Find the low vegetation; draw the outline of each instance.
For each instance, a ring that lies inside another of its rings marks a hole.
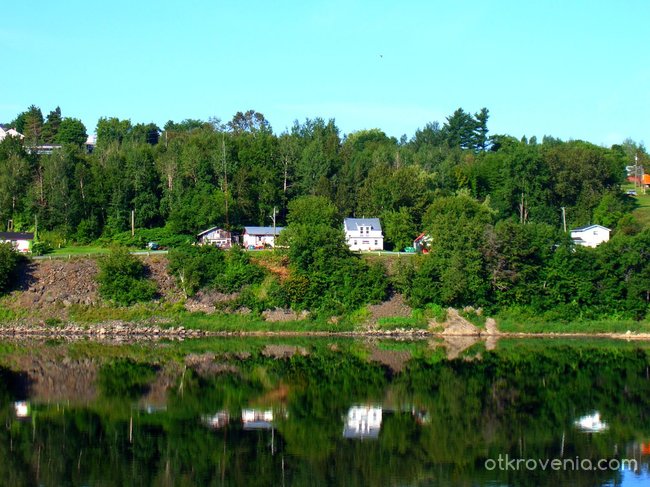
[[[132,255],[124,247],[115,247],[110,254],[100,259],[99,264],[100,271],[97,277],[100,295],[105,299],[119,305],[126,306],[137,302],[148,301],[154,298],[156,291],[155,284],[146,277],[144,264],[136,257]]]

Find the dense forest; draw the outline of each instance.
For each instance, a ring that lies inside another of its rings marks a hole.
[[[341,232],[332,232],[346,216],[380,217],[388,248],[402,249],[423,231],[431,237],[431,253],[404,266],[389,285],[405,294],[412,304],[420,308],[432,303],[455,306],[478,305],[491,309],[520,307],[536,313],[554,311],[553,318],[645,317],[650,297],[650,235],[630,214],[635,201],[621,189],[629,164],[647,164],[648,156],[643,146],[629,140],[608,148],[581,141],[563,141],[547,136],[541,140],[488,134],[489,111],[484,108],[474,114],[459,108],[442,123],[433,122],[398,141],[376,128],[342,135],[333,120],[311,119],[296,123],[278,136],[263,115],[255,111],[238,112],[227,124],[218,119],[170,121],[163,127],[113,118],[100,118],[96,128],[97,140],[91,152],[85,144],[87,130],[78,119],[63,117],[59,107],[44,117],[39,107],[31,106],[8,125],[25,135],[24,139],[6,137],[0,144],[0,222],[11,222],[15,230],[38,230],[40,240],[53,246],[96,241],[119,242],[130,236],[131,212],[135,213],[135,226],[159,240],[183,241],[212,226],[237,229],[244,225],[270,225],[277,210],[277,224],[287,225],[293,273],[268,305],[345,310],[385,296],[387,286],[376,268],[355,264],[341,246]],[[568,228],[597,223],[613,229],[613,240],[595,250],[575,249],[563,228],[563,210]],[[59,144],[62,148],[43,155],[33,148],[45,144]],[[371,276],[372,283],[360,290],[361,276]],[[195,283],[204,282],[206,276],[196,276]],[[203,257],[192,256],[193,266]]]
[[[548,224],[560,228],[562,206],[570,227],[594,222],[615,228],[629,205],[619,187],[625,176],[624,168],[638,156],[642,164],[647,158],[644,148],[630,141],[607,149],[582,141],[563,142],[551,137],[518,140],[506,135],[488,135],[488,109],[484,109],[473,115],[459,108],[441,125],[435,122],[399,140],[387,136],[379,129],[363,130],[342,136],[334,120],[308,119],[277,136],[263,115],[253,110],[236,114],[230,122],[189,120],[166,123],[162,131],[154,124],[137,124],[115,118],[101,118],[96,126],[97,142],[91,154],[85,150],[86,129],[78,119],[63,117],[58,107],[45,117],[34,105],[7,124],[25,135],[23,141],[8,136],[0,145],[0,219],[3,227],[11,219],[16,230],[33,229],[37,220],[39,230],[54,231],[60,238],[83,243],[130,229],[130,211],[135,210],[136,228],[166,227],[173,233],[192,234],[212,226],[270,225],[274,207],[279,213],[279,222],[285,220],[289,201],[301,195],[326,196],[336,207],[340,216],[381,217],[388,244],[401,249],[423,230],[423,218],[428,207],[439,198],[463,191],[492,208],[496,219]],[[62,149],[43,156],[28,148],[48,143],[62,144]]]

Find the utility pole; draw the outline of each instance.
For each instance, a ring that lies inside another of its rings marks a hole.
[[[132,210],[131,213],[131,236],[134,237],[135,231],[135,210]]]
[[[564,232],[566,233],[567,230],[566,225],[566,212],[565,207],[561,207],[562,212],[563,228]]]
[[[224,175],[224,183],[225,205],[225,210],[226,230],[230,230],[229,222],[228,199],[228,195],[227,172],[226,160],[225,141],[225,136],[222,132],[222,163]]]

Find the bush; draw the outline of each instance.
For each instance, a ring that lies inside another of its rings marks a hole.
[[[209,286],[220,276],[225,272],[225,258],[224,251],[216,247],[210,246],[195,246],[185,245],[171,250],[168,255],[169,261],[169,271],[176,279],[179,285],[187,297],[192,296],[201,288]]]
[[[99,261],[100,272],[97,277],[99,285],[99,293],[103,298],[125,306],[142,301],[147,301],[153,299],[156,293],[156,285],[145,276],[145,266],[139,259],[132,255],[125,248],[119,247],[113,249],[110,254]]]
[[[215,288],[222,292],[227,293],[238,291],[245,285],[251,285],[261,283],[264,278],[265,274],[264,270],[257,265],[251,263],[249,255],[239,248],[241,247],[235,246],[226,254],[226,265],[224,274],[214,281]]]
[[[47,242],[39,241],[32,244],[31,251],[32,255],[37,256],[45,255],[51,253],[53,250],[51,245]]]
[[[224,251],[216,247],[210,246],[192,246],[186,245],[172,250],[169,254],[169,269],[187,296],[192,296],[200,289],[205,287],[212,288],[225,293],[231,293],[241,290],[243,286],[259,284],[266,277],[263,269],[250,261],[250,256],[238,247],[234,247],[228,251]]]
[[[15,281],[18,264],[21,258],[21,256],[16,253],[11,244],[7,243],[0,243],[0,294],[7,292]]]

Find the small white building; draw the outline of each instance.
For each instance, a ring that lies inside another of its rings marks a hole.
[[[600,244],[609,240],[611,230],[601,225],[594,224],[588,226],[572,229],[570,233],[573,242],[577,245],[595,248]]]
[[[259,249],[267,247],[274,247],[276,238],[285,227],[252,227],[248,226],[244,228],[244,232],[242,235],[242,246],[245,248],[252,248]]]
[[[223,249],[231,249],[233,242],[233,236],[231,232],[218,227],[213,227],[198,234],[197,237],[199,241],[202,245],[213,245]]]
[[[379,218],[346,218],[344,221],[344,228],[346,241],[350,249],[354,251],[359,250],[383,250],[383,234]]]
[[[32,242],[34,238],[34,234],[25,232],[0,232],[0,243],[11,243],[14,248],[17,252],[25,253],[30,252]]]
[[[23,135],[18,132],[13,128],[6,128],[2,126],[0,126],[0,141],[4,140],[7,136],[16,137],[20,139],[24,139],[24,135]]]

